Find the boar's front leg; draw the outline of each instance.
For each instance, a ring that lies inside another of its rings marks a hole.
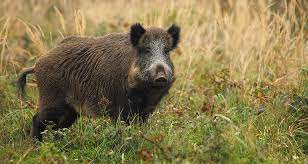
[[[110,116],[111,116],[113,121],[115,122],[119,121],[123,121],[127,124],[136,123],[140,123],[140,124],[144,123],[148,119],[149,115],[148,113],[140,112],[140,110],[143,110],[135,106],[125,105],[116,105],[118,106],[114,106],[108,111]]]

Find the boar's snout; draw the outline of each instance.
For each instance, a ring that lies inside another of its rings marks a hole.
[[[168,81],[167,80],[166,76],[165,75],[161,70],[159,73],[158,71],[156,78],[155,76],[154,83],[157,85],[162,86],[166,85]]]
[[[154,75],[153,82],[154,86],[159,87],[165,87],[169,85],[171,81],[170,81],[172,77],[168,77],[170,76],[168,71],[164,66],[159,64],[160,65],[156,65],[156,67],[154,69],[155,74]]]

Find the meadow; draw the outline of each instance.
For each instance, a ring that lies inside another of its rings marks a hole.
[[[173,0],[169,1],[159,0],[150,1],[134,0],[91,0],[87,1],[77,0],[1,0],[0,8],[0,163],[153,163],[308,163],[308,19],[307,15],[308,3],[300,0],[243,0],[239,1],[229,0]],[[139,21],[143,26],[158,26],[166,28],[175,22],[182,28],[179,48],[172,53],[177,78],[168,96],[164,98],[146,124],[140,125],[126,125],[121,122],[113,124],[108,116],[95,119],[81,117],[71,128],[58,131],[46,130],[43,143],[34,143],[29,136],[32,117],[37,112],[38,96],[35,77],[29,75],[27,83],[28,101],[23,102],[17,97],[16,79],[21,68],[33,66],[36,61],[64,38],[71,35],[90,36],[100,36],[114,32],[127,32],[131,24]]]

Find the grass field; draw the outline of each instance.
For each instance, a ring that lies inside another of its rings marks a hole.
[[[300,0],[275,1],[265,0],[254,1],[250,0],[235,1],[231,0],[191,0],[164,1],[118,0],[91,1],[71,0],[22,0],[2,0],[0,6],[0,158],[0,163],[102,163],[106,162],[119,163],[149,163],[153,162],[172,163],[308,163],[308,21],[307,16],[308,6]],[[50,130],[45,131],[44,143],[33,143],[29,135],[32,117],[37,111],[37,90],[34,76],[29,76],[27,85],[28,103],[23,103],[17,98],[16,77],[22,68],[34,65],[36,60],[57,44],[63,38],[70,35],[100,36],[112,32],[124,32],[129,30],[129,25],[135,22],[140,22],[146,26],[154,25],[166,28],[175,22],[182,27],[181,40],[179,47],[172,55],[177,75],[177,79],[168,96],[164,98],[146,124],[128,126],[120,122],[114,125],[108,116],[96,119],[82,117],[70,128],[55,132]]]

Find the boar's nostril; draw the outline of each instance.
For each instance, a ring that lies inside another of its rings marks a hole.
[[[155,78],[155,83],[166,83],[167,81],[166,77],[162,76],[161,77]]]
[[[154,83],[157,85],[165,85],[167,83],[167,79],[164,73],[163,72],[159,72],[156,77],[155,76]]]

